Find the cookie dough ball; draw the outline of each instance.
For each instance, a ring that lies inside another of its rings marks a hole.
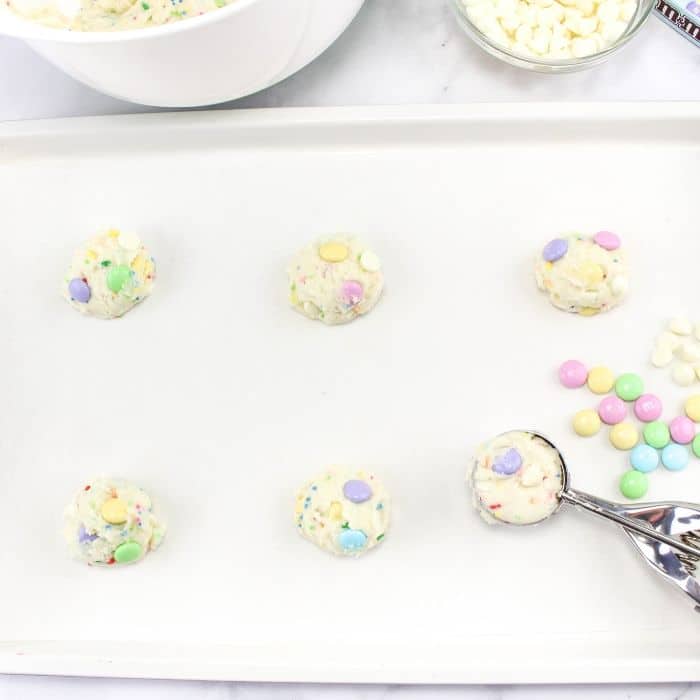
[[[547,293],[552,304],[559,309],[585,316],[590,316],[611,309],[623,300],[628,290],[628,272],[624,252],[620,247],[620,240],[616,234],[602,230],[591,237],[577,234],[555,239],[548,243],[536,261],[535,272],[538,288]]]
[[[70,550],[74,557],[91,565],[104,565],[125,564],[137,561],[159,546],[165,534],[165,525],[154,516],[150,495],[129,482],[101,477],[93,480],[80,489],[65,511],[65,536]]]
[[[155,266],[153,258],[137,236],[133,234],[113,230],[94,237],[74,253],[72,262],[63,282],[62,293],[72,306],[80,312],[104,319],[120,317],[151,293],[155,277]]]
[[[290,300],[293,307],[309,318],[320,320],[329,325],[346,323],[370,311],[378,301],[383,287],[383,277],[380,260],[374,252],[355,237],[337,236],[314,244],[300,251],[294,258],[288,268],[290,291]]]
[[[376,476],[368,471],[339,468],[331,468],[305,485],[296,495],[295,522],[300,534],[321,548],[336,555],[357,557],[381,543],[388,528],[390,516],[390,500],[382,484]]]
[[[524,525],[539,522],[558,509],[565,480],[563,466],[558,451],[541,437],[529,432],[511,431],[498,436],[479,448],[474,465],[466,477],[472,488],[475,506],[484,520],[491,524],[498,522]]]

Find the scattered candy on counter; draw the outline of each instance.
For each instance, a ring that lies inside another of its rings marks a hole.
[[[647,473],[653,471],[658,467],[660,458],[657,450],[647,444],[639,444],[631,450],[630,457],[630,461],[633,468],[637,471]]]
[[[584,437],[589,437],[597,434],[601,427],[601,420],[599,415],[594,409],[585,409],[576,413],[573,419],[573,428],[578,435]]]
[[[660,463],[669,471],[680,471],[687,466],[690,454],[687,446],[691,444],[693,454],[700,458],[700,434],[696,434],[695,423],[700,423],[700,394],[689,396],[684,405],[684,415],[677,416],[668,424],[660,420],[663,410],[662,400],[654,394],[644,392],[644,381],[636,373],[625,373],[616,378],[613,372],[605,366],[596,367],[588,371],[583,363],[577,360],[568,360],[559,367],[559,382],[568,389],[586,386],[594,394],[608,394],[599,402],[597,410],[588,408],[578,411],[573,417],[572,426],[576,434],[583,437],[591,437],[599,432],[602,424],[610,425],[609,440],[614,447],[620,450],[631,450],[629,458],[632,470],[625,473],[620,482],[620,490],[626,498],[639,498],[647,492],[648,481],[645,475],[657,469]],[[691,333],[693,327],[677,318],[671,326],[676,332],[668,331],[662,343],[675,348],[680,332]],[[626,403],[633,403],[633,414],[642,424],[642,443],[637,427],[626,419],[628,414]],[[694,330],[700,338],[700,326]],[[645,476],[640,478],[637,473]]]
[[[670,443],[661,451],[661,462],[668,470],[675,471],[679,471],[683,469],[687,466],[689,459],[689,454],[687,449],[680,444]]]
[[[627,373],[619,376],[615,383],[615,391],[618,397],[624,401],[636,401],[642,395],[644,388],[642,380],[637,374],[631,373]]]
[[[670,441],[670,432],[668,427],[664,422],[656,420],[649,423],[644,427],[643,434],[645,442],[650,446],[656,449],[663,449]]]
[[[615,380],[614,373],[607,367],[599,366],[591,369],[588,375],[587,382],[588,387],[594,394],[606,394],[610,392],[614,386]]]
[[[625,404],[621,399],[614,395],[610,395],[603,399],[600,403],[598,408],[598,412],[601,420],[608,425],[615,425],[622,422],[625,418],[627,414],[627,409]]]
[[[637,429],[632,423],[626,422],[622,422],[613,426],[610,432],[609,436],[611,444],[616,448],[620,450],[628,450],[635,446],[639,439],[639,434]]]
[[[588,372],[585,366],[580,362],[576,360],[567,360],[559,368],[558,372],[560,381],[562,385],[568,388],[578,388],[586,384],[588,376]]]
[[[659,418],[662,412],[662,402],[658,397],[652,394],[643,394],[635,401],[634,408],[634,412],[637,418],[643,422],[651,422]]]
[[[628,471],[623,474],[620,480],[620,490],[625,497],[631,500],[635,500],[643,497],[648,492],[648,478],[646,474],[640,471],[634,469]]]

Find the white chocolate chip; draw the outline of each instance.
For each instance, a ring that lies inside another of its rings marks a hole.
[[[692,366],[685,363],[677,363],[672,370],[672,378],[675,383],[681,386],[688,386],[695,381],[696,375],[694,368]]]
[[[700,360],[700,348],[696,343],[689,339],[686,339],[681,345],[678,351],[678,356],[684,361],[692,363],[696,362]]]
[[[669,330],[675,334],[684,336],[692,334],[693,329],[692,325],[688,319],[684,317],[675,317],[669,324]]]
[[[627,278],[623,275],[616,275],[611,282],[611,290],[615,296],[622,296],[627,293],[628,289],[628,283]]]
[[[652,365],[658,368],[666,367],[671,363],[673,356],[671,349],[666,346],[657,346],[652,353],[651,359]]]
[[[664,331],[657,337],[655,345],[658,347],[664,346],[669,348],[672,352],[679,348],[682,342],[682,340],[676,335],[667,331]]]
[[[632,19],[636,13],[637,9],[637,3],[633,0],[629,0],[622,3],[620,7],[620,19],[625,22],[629,23]]]
[[[532,464],[522,470],[521,475],[521,482],[524,487],[532,487],[542,483],[544,475],[542,468],[538,465]]]
[[[611,23],[602,23],[601,30],[601,35],[604,40],[612,44],[618,40],[623,34],[628,26],[626,22],[620,21],[619,20]]]
[[[378,272],[381,268],[381,262],[378,256],[372,250],[364,250],[361,255],[359,262],[362,269],[368,272]]]
[[[591,38],[575,38],[572,42],[572,52],[574,57],[581,58],[591,55],[597,52],[597,42]]]

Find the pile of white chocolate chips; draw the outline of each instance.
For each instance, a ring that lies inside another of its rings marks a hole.
[[[625,31],[636,12],[638,0],[460,0],[469,19],[484,34],[494,42],[520,55],[548,59],[580,58],[594,54],[614,44]]]

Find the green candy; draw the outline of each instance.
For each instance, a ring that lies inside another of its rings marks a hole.
[[[698,457],[700,457],[700,434],[696,435],[692,442],[692,450],[694,454]]]
[[[115,293],[119,293],[131,275],[131,272],[129,267],[125,265],[119,265],[110,268],[107,274],[107,278],[106,279],[108,288]]]
[[[668,426],[664,423],[660,421],[652,421],[646,425],[643,431],[644,441],[650,446],[657,449],[663,449],[670,441],[670,434]],[[698,442],[698,447],[700,450],[700,442]]]
[[[141,546],[138,542],[132,541],[127,541],[117,547],[113,555],[116,562],[121,564],[133,562],[141,557],[143,551]]]
[[[622,495],[631,500],[635,500],[641,498],[647,493],[648,487],[648,478],[646,474],[635,470],[631,470],[624,473],[620,480],[619,486]]]
[[[644,390],[642,379],[637,374],[631,373],[627,373],[619,376],[615,384],[615,391],[619,398],[625,401],[634,401],[641,396]]]

